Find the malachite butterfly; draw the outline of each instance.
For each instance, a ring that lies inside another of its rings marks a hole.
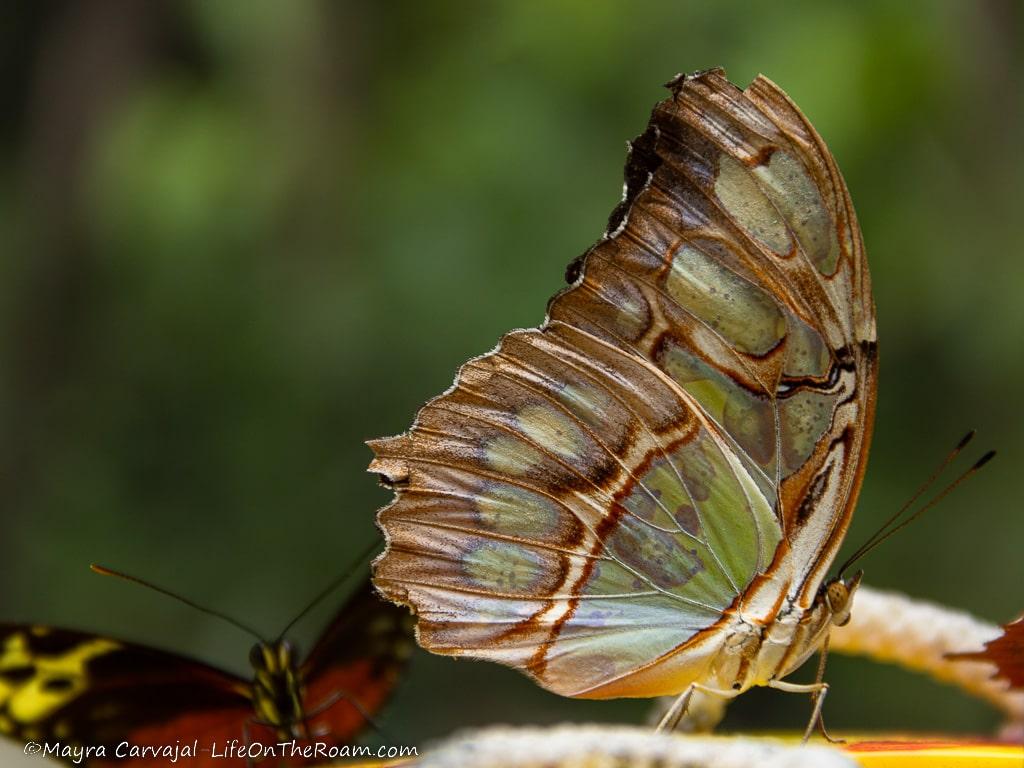
[[[369,442],[376,456],[370,467],[397,496],[377,517],[388,547],[374,564],[374,583],[385,596],[418,614],[418,642],[432,652],[493,660],[524,671],[551,692],[585,698],[648,697],[691,692],[696,686],[731,697],[757,685],[818,693],[821,689],[781,681],[825,641],[829,627],[847,620],[857,579],[822,582],[848,528],[866,463],[877,388],[875,316],[863,243],[847,188],[822,138],[783,91],[762,76],[742,91],[713,69],[671,80],[671,96],[655,106],[647,130],[629,145],[623,200],[612,213],[604,237],[567,268],[568,286],[552,299],[542,327],[508,333],[494,351],[465,363],[450,390],[424,405],[407,434]]]
[[[32,741],[58,751],[53,756],[90,768],[164,766],[171,764],[165,747],[199,745],[194,754],[184,754],[173,764],[187,768],[240,768],[253,765],[288,766],[325,763],[331,746],[348,745],[389,698],[413,645],[405,611],[380,600],[367,582],[346,602],[301,664],[288,641],[263,642],[253,647],[250,658],[255,673],[250,680],[180,655],[102,636],[45,626],[0,623],[0,733],[24,743]]]

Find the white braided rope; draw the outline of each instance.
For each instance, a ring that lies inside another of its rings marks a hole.
[[[548,728],[517,728],[499,727],[460,733],[428,751],[413,764],[419,768],[590,768],[729,768],[849,768],[858,764],[838,749],[824,746],[797,746],[770,739],[655,734],[649,728],[597,725],[564,725]]]
[[[875,660],[899,665],[954,685],[973,695],[988,701],[1006,713],[1011,722],[1024,722],[1024,692],[1009,690],[1007,682],[991,678],[996,667],[986,662],[956,661],[945,658],[945,654],[983,650],[984,643],[1000,635],[1001,629],[963,612],[932,603],[914,599],[900,593],[883,591],[861,586],[856,593],[850,622],[845,627],[835,628],[831,633],[830,650],[845,654],[866,656]]]

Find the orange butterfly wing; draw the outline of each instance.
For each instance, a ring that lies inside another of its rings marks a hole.
[[[23,741],[105,748],[106,760],[95,756],[78,764],[94,768],[146,768],[169,765],[167,756],[115,757],[119,745],[160,748],[198,744],[198,753],[175,763],[186,768],[244,768],[246,758],[224,756],[233,741],[237,747],[256,744],[275,747],[282,740],[273,729],[257,724],[249,681],[195,660],[172,653],[76,631],[26,625],[0,624],[0,733]],[[367,582],[342,606],[299,671],[302,699],[312,740],[327,745],[345,745],[362,732],[391,695],[412,645],[406,612],[379,599]],[[289,755],[265,764],[294,766],[324,762],[324,757]]]

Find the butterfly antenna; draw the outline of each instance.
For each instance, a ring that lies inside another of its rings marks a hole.
[[[870,536],[847,560],[840,569],[838,573],[839,578],[858,559],[875,546],[886,534],[887,529],[898,521],[901,516],[905,514],[932,485],[959,454],[971,441],[975,435],[975,430],[972,429],[965,435],[907,501]]]
[[[188,598],[138,577],[97,564],[91,564],[90,569],[97,574],[115,577],[147,588],[172,598],[203,613],[220,619],[255,638],[260,642],[265,644],[266,640],[263,636],[252,628],[226,614],[199,604]]]
[[[279,643],[295,625],[328,596],[351,577],[378,549],[380,545],[380,541],[375,541],[364,550],[356,561],[344,572],[337,578],[332,581],[315,596],[285,627],[276,638]]]
[[[839,572],[840,576],[857,560],[863,557],[883,542],[916,520],[939,503],[953,491],[990,461],[997,454],[993,449],[986,453],[969,468],[910,516],[894,525],[899,515],[892,517],[868,542],[863,545],[844,563]],[[962,444],[954,452],[954,456],[962,448]],[[901,513],[909,504],[901,508]],[[916,497],[921,496],[919,491]],[[948,464],[948,459],[944,464]]]
[[[950,493],[989,462],[997,454],[994,450],[986,453],[973,465],[938,494],[930,500],[919,510],[891,530],[881,539],[877,542],[875,546],[904,528],[940,502]]]

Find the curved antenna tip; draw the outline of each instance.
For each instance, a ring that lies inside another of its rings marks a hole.
[[[181,603],[208,615],[221,619],[265,644],[269,644],[263,636],[251,627],[224,613],[204,606],[169,589],[159,586],[147,580],[113,569],[92,562],[90,569],[95,573],[102,575],[115,577],[147,588],[176,600]]]
[[[972,468],[973,471],[979,469],[987,463],[996,456],[996,450],[990,450],[979,459]]]
[[[972,440],[976,433],[976,429],[972,429],[966,433],[966,434],[960,441],[956,447],[957,452],[962,449]]]

